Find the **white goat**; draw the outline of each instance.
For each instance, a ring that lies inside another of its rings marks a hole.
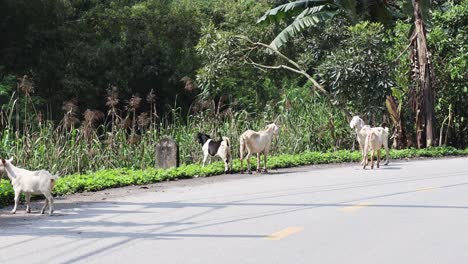
[[[274,123],[273,123],[266,126],[265,129],[258,132],[252,130],[248,130],[243,133],[240,137],[240,160],[241,164],[240,169],[241,173],[243,173],[243,157],[245,152],[247,152],[247,157],[246,155],[247,163],[248,173],[251,173],[250,158],[252,154],[257,154],[257,172],[260,172],[260,154],[263,153],[264,157],[264,172],[267,173],[267,158],[273,135],[274,136],[278,136],[280,128]]]
[[[367,153],[364,148],[366,138],[370,131],[375,131],[379,135],[383,136],[382,140],[382,144],[386,151],[386,160],[384,165],[388,165],[389,161],[388,156],[389,158],[388,137],[388,128],[379,127],[375,127],[371,128],[369,125],[365,125],[364,121],[358,116],[354,116],[350,122],[350,127],[356,131],[357,139],[361,153],[362,160],[361,165],[364,165],[365,161],[367,164],[367,155],[364,153]],[[384,132],[386,129],[386,133]]]
[[[46,198],[45,204],[41,211],[42,215],[49,203],[49,215],[52,215],[53,211],[53,197],[51,193],[58,178],[57,176],[50,174],[47,170],[31,171],[16,167],[12,164],[13,158],[7,159],[9,160],[1,159],[0,171],[6,171],[7,174],[12,183],[15,195],[15,204],[11,213],[15,215],[17,208],[21,192],[24,191],[27,205],[26,212],[29,213],[31,212],[30,200],[31,194],[43,194]]]
[[[369,150],[372,151],[371,156],[371,169],[375,168],[374,167],[374,155],[376,150],[377,152],[377,168],[379,168],[381,156],[381,149],[383,144],[385,146],[384,141],[388,139],[388,128],[384,128],[386,129],[371,129],[367,136],[365,140],[364,149],[364,156],[365,160],[363,160],[363,169],[365,169],[367,165],[367,153]]]

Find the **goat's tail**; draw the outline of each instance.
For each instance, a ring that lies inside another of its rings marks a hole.
[[[240,173],[243,173],[243,161],[245,150],[246,152],[245,139],[243,137],[243,135],[241,135],[239,139],[240,147],[240,165]],[[247,166],[248,168],[248,165]]]
[[[242,136],[242,134],[239,140],[240,140],[240,158],[242,161],[245,152],[246,152],[245,140]]]
[[[231,145],[230,140],[228,137],[223,137],[225,136],[222,137],[223,141],[226,141],[228,147],[232,146]]]
[[[57,180],[58,180],[58,176],[56,175],[51,175],[50,180],[50,190],[53,190],[54,187]]]

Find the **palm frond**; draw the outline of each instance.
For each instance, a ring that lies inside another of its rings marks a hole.
[[[306,16],[303,15],[299,16],[279,34],[276,37],[270,44],[271,48],[277,49],[284,45],[288,41],[296,36],[301,32],[306,29],[316,25],[334,16],[337,13],[334,11],[324,10],[326,11],[319,11],[314,13],[310,13]],[[308,10],[304,10],[303,14],[304,13],[308,13]]]
[[[296,1],[281,5],[269,10],[261,17],[257,21],[257,23],[277,21],[291,15],[291,13],[298,12],[304,9],[311,8],[317,6],[321,6],[327,4],[331,4],[335,2],[332,0],[299,0],[301,1]]]

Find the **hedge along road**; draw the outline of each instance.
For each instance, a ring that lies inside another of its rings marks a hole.
[[[468,237],[468,158],[413,161],[395,161],[380,169],[363,171],[357,164],[342,167],[319,169],[308,167],[276,172],[266,175],[234,175],[195,185],[175,185],[164,192],[148,192],[109,199],[104,202],[83,204],[75,208],[59,208],[56,216],[39,218],[34,221],[4,222],[0,230],[0,263],[153,263],[315,263],[400,263],[467,263],[466,237]]]

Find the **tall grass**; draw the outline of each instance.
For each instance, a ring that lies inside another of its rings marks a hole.
[[[52,121],[42,119],[42,114],[36,112],[29,95],[21,94],[21,100],[28,102],[24,104],[24,112],[15,107],[17,102],[14,95],[7,105],[2,106],[1,113],[0,149],[2,157],[14,157],[18,165],[30,169],[40,169],[45,168],[60,175],[91,172],[103,169],[128,167],[126,168],[143,169],[155,166],[155,145],[164,136],[171,136],[179,143],[181,164],[199,163],[202,158],[201,148],[195,139],[196,133],[200,131],[210,134],[215,137],[226,136],[232,140],[234,158],[238,157],[238,137],[247,129],[260,130],[268,123],[275,119],[279,120],[281,127],[280,138],[273,143],[272,154],[293,154],[305,151],[321,151],[347,148],[352,144],[354,137],[348,127],[345,117],[319,97],[310,96],[307,90],[300,88],[294,88],[286,91],[281,100],[271,103],[262,112],[252,113],[241,110],[236,111],[227,105],[215,109],[211,101],[195,101],[188,115],[184,115],[179,107],[174,107],[159,117],[156,111],[157,101],[152,91],[145,100],[135,96],[126,101],[119,97],[115,89],[110,89],[107,101],[108,113],[104,114],[97,111],[87,110],[84,114],[84,120],[79,120],[83,114],[77,112],[78,107],[74,101],[66,101],[63,106],[64,114],[63,119],[57,125]],[[196,108],[195,104],[204,105]],[[16,115],[22,122],[17,122]]]

